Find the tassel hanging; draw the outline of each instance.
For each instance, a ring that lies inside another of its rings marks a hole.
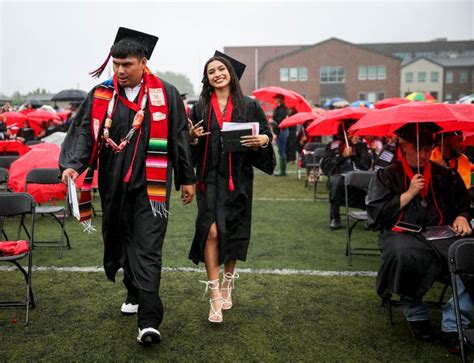
[[[97,78],[99,78],[105,69],[110,59],[111,55],[110,52],[106,59],[100,67],[93,71],[89,73],[92,77]]]

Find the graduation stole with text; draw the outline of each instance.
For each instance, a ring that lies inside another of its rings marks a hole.
[[[168,213],[166,206],[167,202],[167,179],[168,157],[167,145],[168,141],[168,110],[166,96],[163,84],[160,79],[153,75],[149,69],[145,68],[142,87],[144,87],[148,98],[148,109],[150,113],[150,136],[148,143],[146,162],[146,168],[147,192],[153,214],[167,217]],[[99,136],[101,132],[107,111],[110,102],[117,102],[117,98],[126,106],[138,112],[140,106],[129,101],[118,92],[117,83],[110,79],[98,86],[94,92],[93,97],[91,116],[91,130],[94,140],[93,150],[79,201],[80,221],[88,232],[94,230],[91,224],[92,215],[91,192],[93,173],[96,167],[99,153],[103,145]],[[131,177],[138,144],[143,132],[140,124],[134,147],[134,151],[131,163],[123,182],[128,183]]]

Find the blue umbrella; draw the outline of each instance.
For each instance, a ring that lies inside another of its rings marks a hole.
[[[374,104],[372,102],[363,100],[358,100],[353,102],[349,105],[352,107],[363,107],[372,109],[374,108]]]
[[[338,97],[330,99],[329,99],[325,102],[323,106],[325,107],[329,107],[334,105],[334,103],[339,102],[341,102],[346,101],[342,98]]]

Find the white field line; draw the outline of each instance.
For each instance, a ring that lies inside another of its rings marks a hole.
[[[377,273],[372,271],[332,271],[310,270],[284,269],[238,269],[238,273],[249,274],[258,274],[281,275],[293,275],[316,276],[331,276],[354,277],[375,277]],[[104,271],[102,267],[65,267],[43,266],[34,266],[32,271],[48,271],[69,272],[96,273]],[[188,267],[179,267],[175,268],[169,267],[165,267],[161,270],[164,272],[194,272],[205,273],[204,269]],[[0,271],[12,271],[16,269],[16,267],[12,267],[0,266]]]

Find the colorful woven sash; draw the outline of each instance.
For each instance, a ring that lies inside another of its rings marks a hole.
[[[148,109],[150,113],[150,138],[148,142],[146,161],[146,169],[147,191],[153,214],[167,218],[168,212],[166,207],[167,201],[167,179],[168,157],[167,151],[168,133],[168,110],[165,90],[162,81],[151,73],[150,69],[146,68],[143,76],[144,80],[143,85],[148,93]],[[99,138],[109,103],[114,99],[114,85],[113,80],[109,79],[97,87],[93,96],[91,116],[91,130],[94,140],[93,150],[79,201],[80,221],[88,232],[94,230],[91,224],[92,213],[91,194],[91,189],[93,174],[97,164],[98,155],[102,146]],[[143,132],[140,127],[134,146],[134,153],[129,170],[123,182],[127,183],[130,178],[135,158],[137,147]]]

